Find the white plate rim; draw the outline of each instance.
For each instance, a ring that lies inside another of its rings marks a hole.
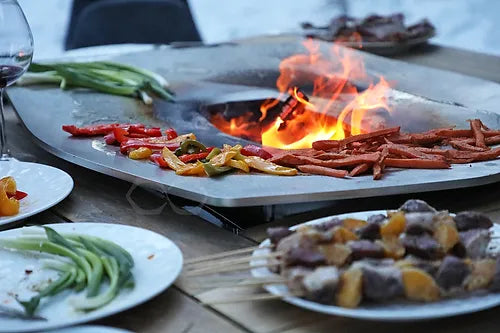
[[[68,327],[83,324],[114,315],[138,306],[148,301],[157,296],[169,288],[175,281],[181,273],[183,266],[183,256],[181,251],[175,243],[165,236],[148,229],[127,225],[99,222],[76,222],[72,223],[64,223],[44,224],[44,226],[48,226],[53,228],[57,231],[60,226],[70,227],[81,226],[83,230],[72,230],[72,232],[85,233],[85,225],[100,226],[107,228],[111,227],[145,231],[156,235],[162,238],[167,243],[171,245],[175,257],[178,262],[177,269],[169,278],[163,277],[159,280],[163,282],[157,286],[156,290],[144,297],[139,301],[125,303],[112,309],[102,313],[88,312],[87,315],[67,322],[60,322],[51,324],[47,322],[41,322],[49,325],[40,325],[36,327],[25,329],[21,329],[4,331],[0,325],[0,333],[10,333],[33,332],[44,330],[50,330]],[[17,232],[20,232],[23,228],[16,228],[0,232],[0,237],[6,235],[11,236]],[[35,228],[39,226],[32,226],[26,228]],[[2,320],[0,317],[0,324]],[[133,253],[130,254],[134,257]]]
[[[384,309],[384,305],[368,308],[356,308],[352,309],[331,305],[326,305],[310,301],[297,297],[283,297],[282,300],[286,302],[305,309],[321,313],[340,316],[357,319],[392,322],[417,321],[436,319],[440,318],[457,316],[480,311],[495,307],[500,305],[500,293],[493,294],[492,293],[482,296],[469,296],[462,299],[452,299],[426,304],[412,303],[422,310],[427,305],[434,305],[442,303],[455,302],[471,303],[468,307],[462,308],[456,307],[451,310],[443,310],[431,313],[411,311],[403,311],[395,312],[393,307]],[[363,211],[334,215],[312,220],[290,227],[292,231],[303,225],[317,224],[328,221],[333,218],[365,218],[370,215],[381,214],[386,214],[388,210],[375,210],[371,211]],[[260,278],[273,276],[277,276],[266,267],[258,267],[251,270],[252,276]],[[252,256],[260,256],[270,252],[269,247],[271,240],[267,239],[260,243],[259,248],[253,252]],[[269,293],[275,295],[279,295],[288,290],[285,285],[267,285],[263,287]],[[265,259],[253,259],[250,264],[252,266],[260,265],[265,263]],[[500,232],[500,225],[494,224],[494,229],[495,233]],[[475,300],[484,300],[484,302],[478,304]],[[493,299],[486,299],[489,295]],[[392,303],[392,305],[397,305],[397,303]]]
[[[21,164],[34,166],[39,169],[44,169],[51,170],[55,173],[58,173],[68,181],[69,186],[62,191],[61,194],[49,203],[41,206],[35,209],[9,217],[0,217],[0,226],[8,225],[13,223],[27,218],[37,214],[51,208],[59,203],[67,197],[72,191],[74,187],[74,181],[72,177],[66,172],[62,170],[55,167],[39,163],[19,161],[13,158],[7,161],[0,161],[0,167],[4,163]],[[28,197],[30,194],[28,192]]]

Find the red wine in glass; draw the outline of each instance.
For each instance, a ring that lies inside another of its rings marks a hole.
[[[6,87],[14,83],[28,68],[31,62],[33,53],[33,39],[31,31],[27,21],[21,8],[16,0],[0,0],[0,161],[10,158],[7,146],[3,105],[3,94]]]
[[[16,81],[24,72],[25,71],[23,67],[12,65],[4,65],[0,64],[0,89],[2,89],[8,86]]]

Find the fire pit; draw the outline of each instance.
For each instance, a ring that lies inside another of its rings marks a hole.
[[[155,63],[166,71],[177,92],[177,104],[156,101],[152,109],[128,99],[80,91],[62,92],[56,89],[15,88],[8,93],[24,123],[43,147],[59,156],[89,168],[131,181],[152,185],[161,191],[215,206],[248,206],[329,200],[435,190],[484,184],[500,180],[498,161],[453,166],[453,170],[395,170],[376,183],[369,177],[341,180],[318,176],[278,177],[258,174],[230,175],[217,179],[176,176],[173,172],[160,170],[154,165],[127,160],[98,140],[69,139],[60,129],[61,125],[75,123],[79,125],[101,122],[142,122],[150,125],[171,126],[184,133],[194,132],[200,140],[210,145],[260,143],[270,147],[288,149],[309,147],[313,141],[369,132],[381,127],[400,126],[402,131],[411,132],[454,125],[466,126],[466,119],[479,118],[489,127],[499,128],[499,114],[464,107],[478,96],[500,96],[500,89],[497,85],[427,68],[421,68],[323,43],[304,46],[295,42],[276,44],[224,46],[208,49],[163,50],[117,59],[142,66]],[[453,90],[443,88],[443,82],[455,84]],[[40,102],[49,112],[40,112]],[[422,80],[422,76],[432,78],[430,82]],[[476,98],[478,105],[487,103]]]

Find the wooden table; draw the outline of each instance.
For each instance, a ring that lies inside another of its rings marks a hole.
[[[159,214],[145,215],[135,207],[155,208],[165,204],[165,200],[147,191],[136,189],[131,193],[131,184],[69,163],[49,154],[30,141],[30,136],[21,125],[11,110],[6,111],[9,142],[13,155],[19,159],[52,165],[69,173],[75,181],[75,188],[68,198],[53,208],[29,219],[27,223],[44,223],[90,221],[125,224],[146,228],[167,236],[179,246],[186,258],[190,258],[252,246],[265,238],[265,228],[271,225],[291,225],[311,218],[349,211],[395,208],[411,196],[398,196],[345,200],[323,211],[301,215],[252,228],[238,235],[219,228],[167,204]],[[205,278],[189,279],[181,276],[173,286],[161,295],[146,303],[131,310],[100,321],[95,324],[115,326],[138,332],[311,332],[362,332],[368,329],[372,332],[421,332],[426,330],[448,332],[469,332],[473,330],[485,332],[496,332],[500,323],[500,308],[462,317],[419,323],[377,323],[323,315],[303,310],[277,300],[214,306],[204,306],[200,300],[223,296],[246,295],[263,292],[255,288],[212,288]],[[397,57],[402,60],[448,70],[455,70],[466,74],[500,82],[500,57],[431,45],[408,55]],[[500,183],[481,187],[421,194],[417,196],[440,209],[455,211],[470,209],[486,212],[493,218],[500,222]],[[233,274],[243,279],[247,275]]]

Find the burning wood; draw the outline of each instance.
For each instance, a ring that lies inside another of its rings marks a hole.
[[[295,87],[291,95],[287,99],[284,103],[282,107],[282,111],[278,117],[283,121],[279,126],[278,131],[284,130],[286,127],[288,121],[293,119],[296,116],[304,113],[308,104],[309,104],[309,99],[304,92],[299,89]]]

